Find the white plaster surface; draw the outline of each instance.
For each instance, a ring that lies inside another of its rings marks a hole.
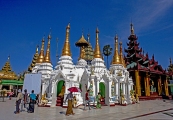
[[[140,104],[136,104],[125,106],[114,106],[116,107],[103,106],[102,109],[95,109],[84,111],[82,110],[83,106],[78,107],[80,108],[73,109],[76,115],[66,116],[64,114],[60,114],[60,112],[66,112],[66,108],[56,107],[35,107],[35,113],[32,113],[22,112],[19,114],[15,114],[13,113],[15,109],[15,98],[12,98],[12,100],[5,99],[6,102],[0,102],[0,120],[122,120],[127,118],[129,119],[126,120],[131,120],[128,118],[136,116],[141,115],[142,115],[159,111],[168,109],[173,108],[173,101],[171,100],[164,102],[161,100],[159,100],[141,101]],[[170,113],[173,113],[173,110],[168,110],[170,111],[166,111],[148,115],[136,118],[130,119],[133,120],[172,120],[173,118]],[[170,115],[166,115],[165,113],[170,114]],[[0,101],[2,101],[1,97]]]

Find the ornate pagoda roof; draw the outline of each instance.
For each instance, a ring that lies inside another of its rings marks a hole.
[[[34,55],[32,62],[28,68],[28,71],[31,72],[32,72],[32,68],[36,66],[35,65],[39,56],[38,50],[38,46],[37,45],[36,52]]]
[[[138,70],[141,71],[146,71],[151,73],[162,74],[167,74],[165,70],[163,69],[161,65],[160,66],[156,60],[155,62],[154,55],[153,55],[151,59],[149,59],[148,54],[149,53],[144,54],[144,52],[142,55],[142,48],[139,48],[139,43],[137,43],[137,38],[135,34],[134,33],[134,29],[132,23],[131,25],[131,33],[129,37],[128,36],[129,43],[127,43],[128,47],[128,49],[125,49],[125,51],[127,54],[125,58],[126,63],[127,65],[127,69],[130,71]]]
[[[8,57],[8,59],[4,66],[3,67],[1,71],[0,69],[0,79],[4,79],[13,80],[17,80],[18,78],[16,74],[14,74],[16,73],[12,71],[10,63],[10,57]]]

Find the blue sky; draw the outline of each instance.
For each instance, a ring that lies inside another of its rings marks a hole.
[[[99,38],[101,49],[104,45],[109,44],[113,47],[115,33],[117,33],[119,37],[123,43],[123,48],[127,48],[126,42],[128,42],[128,37],[130,34],[130,22],[132,21],[134,25],[135,33],[138,37],[138,40],[145,53],[148,52],[150,58],[154,54],[157,61],[162,65],[165,70],[169,64],[169,58],[172,57],[173,59],[173,15],[172,17],[173,9],[173,0],[139,0],[141,1],[133,0],[64,0],[41,0],[0,0],[0,37],[1,41],[0,48],[1,48],[0,53],[1,57],[0,62],[0,68],[2,68],[6,61],[9,54],[11,56],[10,59],[13,71],[14,70],[17,74],[27,69],[31,62],[37,45],[41,45],[41,41],[43,36],[47,37],[49,33],[51,27],[51,33],[52,37],[51,42],[51,60],[53,65],[56,66],[56,38],[58,38],[58,54],[61,55],[61,53],[65,38],[65,29],[69,21],[71,25],[70,34],[70,41],[72,53],[73,62],[76,63],[79,55],[79,48],[75,47],[75,43],[81,36],[83,28],[85,39],[89,29],[90,36],[90,40],[93,47],[95,46],[95,31],[98,24],[99,32]],[[46,48],[47,46],[47,38],[46,40]]]

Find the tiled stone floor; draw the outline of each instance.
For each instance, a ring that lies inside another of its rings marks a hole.
[[[103,106],[102,109],[96,110],[98,109],[86,110],[88,111],[83,111],[83,105],[78,108],[74,109],[75,115],[71,116],[64,116],[66,115],[62,114],[66,112],[66,108],[56,107],[53,108],[49,107],[35,107],[35,113],[32,113],[22,112],[19,114],[14,114],[15,106],[15,98],[11,99],[13,100],[7,100],[9,99],[4,100],[7,102],[0,102],[0,120],[124,120],[173,120],[173,108],[173,101],[168,99],[165,103],[161,100],[159,100],[141,101],[140,104],[136,104],[125,106],[114,106],[116,107]],[[168,111],[163,111],[163,110],[167,110]],[[0,97],[0,101],[2,101],[1,99]]]

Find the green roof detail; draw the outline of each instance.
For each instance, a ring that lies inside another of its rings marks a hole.
[[[0,84],[3,85],[23,85],[23,81],[13,80],[1,80]]]
[[[132,62],[131,64],[127,65],[127,69],[135,67],[137,64],[138,63]]]

